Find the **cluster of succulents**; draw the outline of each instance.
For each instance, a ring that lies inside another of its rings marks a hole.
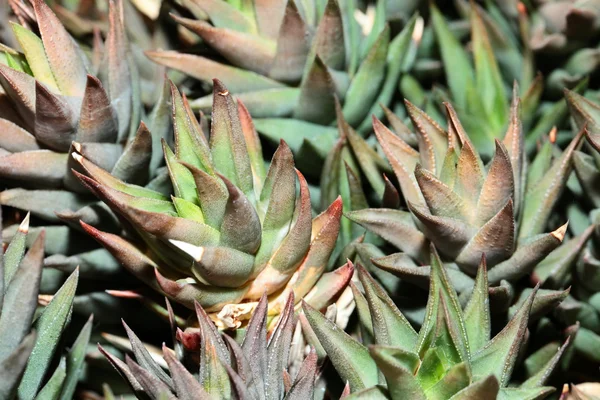
[[[595,0],[480,1],[304,0],[11,0],[0,3],[0,202],[3,220],[0,260],[0,399],[118,399],[330,399],[592,399],[600,397],[600,120],[600,3]]]

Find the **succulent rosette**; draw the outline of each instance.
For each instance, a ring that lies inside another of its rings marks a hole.
[[[172,88],[173,117],[175,136],[175,152],[163,141],[163,148],[174,195],[168,197],[149,189],[123,182],[78,153],[72,154],[86,174],[77,174],[83,183],[131,226],[139,241],[134,243],[120,236],[99,231],[85,224],[84,228],[101,243],[131,272],[168,297],[191,308],[196,300],[222,327],[239,327],[248,316],[264,292],[269,296],[269,313],[276,316],[280,313],[288,293],[293,291],[299,299],[303,297],[318,308],[326,306],[345,286],[352,274],[352,268],[346,265],[332,272],[325,271],[337,239],[342,209],[341,199],[337,199],[324,212],[313,219],[308,186],[302,174],[295,170],[292,153],[283,140],[276,151],[267,172],[263,160],[261,146],[249,115],[242,103],[236,102],[222,83],[214,80],[214,98],[209,139],[176,88]]]

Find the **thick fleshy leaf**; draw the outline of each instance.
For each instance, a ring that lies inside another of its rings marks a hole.
[[[481,263],[478,270],[476,279],[471,296],[464,310],[464,314],[465,328],[467,332],[468,344],[471,354],[474,354],[485,346],[490,339],[491,326],[491,322],[489,306],[489,297],[486,258],[484,254],[481,259]]]
[[[63,180],[67,171],[67,154],[54,152],[49,150],[31,150],[5,155],[0,157],[0,176],[8,181],[19,182],[23,182],[24,186],[34,186],[37,188],[60,188]]]
[[[320,56],[326,66],[336,70],[343,70],[345,65],[346,58],[344,40],[343,21],[342,12],[337,1],[333,0],[328,0],[323,15],[320,20],[314,37],[311,51]]]
[[[511,257],[492,268],[488,274],[488,278],[491,285],[496,285],[502,280],[508,280],[512,281],[526,275],[532,271],[536,265],[561,244],[566,234],[567,223],[554,231],[546,234],[537,235],[531,238],[525,243],[519,246]]]
[[[491,43],[479,9],[476,6],[471,13],[471,26],[472,30],[471,35],[473,43],[473,52],[475,68],[475,82],[479,96],[482,102],[483,107],[486,111],[488,120],[490,125],[495,128],[502,128],[508,116],[508,109],[505,99],[505,92],[504,85]],[[498,139],[501,132],[488,132],[488,135],[496,136]]]
[[[554,387],[547,387],[525,388],[514,388],[500,388],[497,399],[500,400],[540,400],[546,398],[550,394],[556,390]]]
[[[373,115],[381,119],[385,113],[390,124],[396,128],[385,111],[386,107],[391,101],[397,88],[399,79],[402,73],[411,66],[421,39],[423,26],[423,21],[418,15],[414,15],[404,26],[403,30],[394,38],[390,41],[386,62],[386,77],[382,84],[380,92],[371,106],[369,113],[367,115]],[[371,129],[371,122],[369,118],[365,118],[362,122],[358,129],[361,132]],[[400,134],[401,138],[406,141],[407,138]],[[408,137],[414,139],[412,132]]]
[[[441,181],[437,179],[434,174],[422,168],[420,164],[417,164],[414,174],[420,189],[431,213],[437,216],[454,218],[469,221],[472,208],[469,205],[470,201],[466,201],[453,190]]]
[[[248,197],[252,199],[253,178],[250,162],[236,104],[227,88],[219,81],[214,79],[213,106],[211,120],[213,122],[211,126],[210,147],[215,167],[218,171],[234,184]]]
[[[286,3],[276,0],[255,0],[255,7],[256,19],[258,26],[259,32],[265,36],[272,39],[277,39],[282,21],[283,20],[286,8]]]
[[[322,213],[313,219],[311,237],[311,243],[308,252],[300,265],[286,286],[286,290],[293,290],[296,296],[303,297],[311,290],[322,275],[326,268],[335,246],[336,239],[340,229],[340,222],[342,211],[342,201],[339,197]],[[278,301],[273,306],[272,310],[279,310],[282,304]]]
[[[163,357],[167,363],[173,380],[173,384],[179,400],[209,400],[210,396],[206,392],[197,380],[175,356],[172,351],[163,344]]]
[[[92,329],[93,315],[92,315],[81,330],[75,341],[70,349],[66,359],[66,376],[60,394],[60,400],[67,400],[72,399],[78,382],[83,369],[86,350],[89,343]]]
[[[268,304],[266,295],[263,295],[254,311],[247,328],[246,335],[242,344],[242,348],[245,358],[248,362],[250,376],[246,376],[246,380],[256,387],[257,393],[264,393],[264,387],[266,383],[267,375],[268,356],[267,349],[267,310]],[[237,359],[238,365],[242,360]]]
[[[196,124],[195,116],[192,114],[187,102],[181,95],[173,82],[169,81],[171,91],[173,124],[175,139],[175,153],[178,160],[192,165],[209,174],[214,175],[214,171],[209,148],[205,138]]]
[[[347,263],[333,271],[324,273],[309,292],[304,297],[305,301],[314,308],[321,309],[326,307],[334,302],[345,290],[352,279],[354,268],[351,263]]]
[[[412,351],[415,347],[417,343],[417,334],[409,323],[386,293],[384,289],[378,285],[363,267],[358,264],[357,267],[360,280],[363,286],[368,303],[372,320],[374,337],[378,345],[393,346],[408,351]]]
[[[41,0],[37,0],[33,2],[33,7],[47,57],[57,85],[62,93],[69,96],[82,97],[85,89],[87,72],[81,52],[74,41],[63,26],[60,21],[45,2]]]
[[[99,79],[91,75],[87,75],[87,80],[80,111],[76,137],[77,142],[115,142],[117,138],[119,123],[117,119],[117,115],[110,102],[108,95],[104,89]]]
[[[388,209],[365,209],[345,213],[345,216],[354,222],[364,227],[370,231],[380,236],[407,254],[419,260],[426,261],[428,252],[428,245],[426,237],[419,231],[415,225],[411,215],[404,211]]]
[[[441,174],[442,165],[446,155],[448,146],[448,138],[447,134],[438,123],[423,111],[407,100],[404,102],[409,115],[415,128],[418,142],[420,161],[423,167],[437,176]],[[465,153],[466,159],[462,164],[474,167],[466,170],[471,175],[477,172],[476,179],[472,179],[474,185],[478,180],[483,178],[482,173],[475,168],[476,156],[473,149]]]
[[[238,31],[252,34],[257,33],[254,21],[234,6],[229,3],[216,0],[207,0],[196,4],[208,15],[208,16],[215,27],[222,28],[226,28]]]
[[[276,80],[293,82],[298,80],[302,75],[310,48],[310,32],[293,0],[288,0],[277,40],[276,52],[268,71],[268,75]]]
[[[122,322],[127,334],[127,335],[131,344],[132,350],[139,365],[150,372],[155,376],[165,383],[168,387],[173,388],[173,381],[154,360],[148,350],[136,335],[123,320]]]
[[[589,131],[592,145],[594,145],[597,150],[598,148],[598,135],[600,135],[600,106],[577,93],[576,92],[565,89],[565,98],[572,116],[577,126],[580,130],[587,126],[587,130]]]
[[[132,196],[126,195],[102,185],[91,179],[80,175],[80,179],[98,196],[104,201],[110,205],[112,209],[129,219],[135,226],[146,232],[157,236],[165,240],[169,239],[182,240],[195,245],[205,245],[216,244],[219,236],[217,231],[207,225],[199,223],[195,221],[164,214],[162,212],[148,211],[128,204],[137,199]]]
[[[5,92],[9,96],[22,119],[32,131],[34,127],[35,116],[36,96],[35,91],[36,83],[34,78],[25,73],[17,71],[0,63],[0,82]]]
[[[480,225],[484,224],[494,217],[506,204],[512,198],[514,203],[518,198],[516,191],[515,178],[520,182],[520,176],[515,176],[516,172],[513,175],[513,170],[514,166],[511,162],[510,156],[507,150],[502,143],[496,140],[496,150],[486,177],[481,190],[477,204],[477,224]]]
[[[251,289],[248,295],[251,298],[257,298],[265,291],[270,294],[279,289],[282,284],[286,282],[295,271],[299,264],[305,256],[310,246],[312,221],[311,216],[310,195],[308,189],[308,185],[306,181],[299,171],[296,171],[300,181],[300,195],[296,203],[296,207],[294,213],[294,222],[287,233],[285,228],[283,231],[286,235],[281,241],[281,243],[275,242],[277,246],[272,249],[268,244],[262,244],[256,259],[259,260],[264,247],[273,253],[266,266],[257,277],[253,280]],[[276,233],[275,239],[279,239],[280,234],[277,229],[269,235],[272,237]]]
[[[431,387],[425,392],[428,398],[435,398],[444,399],[449,398],[468,386],[471,380],[469,367],[466,362],[462,362],[449,368],[441,380]]]
[[[279,88],[285,87],[284,85],[274,80],[254,72],[220,63],[216,62],[205,57],[190,54],[186,54],[175,51],[149,51],[145,53],[148,58],[155,62],[183,72],[190,76],[208,83],[212,83],[212,79],[217,76],[230,90],[236,94],[261,90]]]
[[[389,394],[394,399],[404,399],[425,400],[427,398],[414,375],[419,365],[420,361],[417,354],[394,347],[389,347],[377,345],[369,348],[370,353],[378,367],[385,377]]]
[[[0,119],[0,148],[1,148],[14,153],[28,151],[39,150],[40,146],[33,135],[14,123],[5,119]]]
[[[472,356],[471,362],[473,375],[475,379],[484,377],[493,374],[497,377],[501,386],[505,386],[509,380],[526,333],[529,315],[537,290],[537,286],[522,306],[500,333],[499,333],[484,347]]]
[[[217,247],[208,246],[200,247],[176,240],[170,242],[194,260],[191,271],[199,280],[216,286],[236,288],[245,284],[252,274],[254,263],[254,257],[251,255],[233,248],[223,246]]]
[[[262,190],[262,185],[266,176],[266,172],[260,139],[256,130],[251,116],[248,110],[242,102],[238,99],[237,103],[240,122],[245,140],[254,179],[254,187],[257,192]]]
[[[150,174],[150,165],[152,153],[152,137],[145,123],[141,122],[137,132],[134,138],[128,144],[111,172],[115,177],[123,181],[131,184],[142,185],[148,182]]]
[[[562,356],[569,345],[570,341],[570,337],[568,337],[564,344],[555,350],[553,349],[554,354],[536,373],[525,381],[521,386],[523,388],[531,388],[543,386],[549,378],[561,359]],[[524,362],[527,363],[527,360]]]
[[[438,41],[444,63],[447,80],[449,86],[453,97],[459,108],[464,108],[467,102],[466,97],[470,87],[474,84],[474,71],[469,58],[463,47],[450,30],[443,16],[435,5],[431,9],[433,27]]]
[[[584,133],[584,131],[580,131],[564,151],[560,158],[556,159],[553,165],[535,185],[528,189],[524,197],[525,204],[523,210],[522,220],[520,224],[519,235],[519,241],[542,232],[546,225],[548,219],[552,212],[554,206],[563,190],[572,169],[574,151],[578,149]]]
[[[11,26],[14,34],[25,54],[29,68],[31,68],[34,77],[42,82],[54,91],[58,91],[58,87],[56,82],[50,65],[48,61],[42,40],[31,31],[20,25],[12,23]]]
[[[208,44],[214,48],[225,58],[235,66],[265,75],[269,73],[272,63],[275,58],[276,50],[276,46],[274,42],[252,35],[224,28],[216,28],[203,21],[199,21],[178,17],[172,15],[173,19],[177,22],[200,36]]]
[[[63,152],[67,152],[75,136],[78,117],[65,97],[53,93],[42,84],[37,81],[35,83],[35,134],[37,139],[52,149]]]
[[[409,202],[409,208],[421,223],[423,232],[436,246],[441,252],[450,257],[455,258],[459,255],[462,248],[465,244],[469,242],[476,232],[470,225],[460,220],[453,218],[447,218],[431,215],[425,208],[416,206]]]
[[[456,258],[456,262],[469,271],[474,271],[482,254],[485,254],[491,264],[495,264],[506,259],[513,253],[515,244],[515,226],[513,206],[513,202],[510,198],[501,210],[483,226],[478,231],[469,241],[464,247]]]
[[[300,95],[297,106],[294,111],[293,118],[326,125],[331,122],[335,113],[334,95],[335,89],[333,79],[328,71],[327,67],[318,55],[316,55],[313,63],[304,77],[300,86]]]
[[[42,231],[21,262],[19,267],[11,280],[5,282],[6,288],[3,298],[2,311],[0,315],[0,360],[6,359],[14,350],[29,332],[36,308],[43,263],[43,256],[45,235]]]
[[[10,241],[3,255],[1,263],[3,270],[3,274],[0,279],[3,283],[0,298],[3,298],[5,290],[8,287],[22,260],[25,252],[27,235],[29,231],[30,214],[28,213],[18,227],[17,231]],[[2,305],[2,301],[0,301],[0,306]]]
[[[52,299],[41,314],[36,321],[34,326],[38,334],[38,336],[25,370],[21,384],[18,389],[19,397],[26,398],[33,398],[42,383],[45,374],[51,361],[53,354],[57,347],[62,333],[66,327],[70,318],[72,311],[72,304],[79,277],[78,270],[72,273]]]
[[[73,152],[70,156],[82,166],[85,173],[101,184],[113,189],[135,197],[167,201],[168,197],[160,193],[150,189],[135,185],[131,185],[121,181],[80,154]]]
[[[200,327],[200,333],[203,343],[200,353],[200,374],[199,379],[201,384],[207,392],[212,396],[226,397],[230,390],[230,384],[228,375],[222,364],[230,364],[230,357],[227,347],[215,326],[206,313],[198,303],[196,303],[196,312]]]
[[[386,26],[377,37],[376,41],[358,70],[348,89],[343,109],[344,116],[349,124],[353,126],[358,124],[365,118],[378,94],[380,86],[384,78],[384,72],[386,64],[386,57],[390,40],[390,29]]]
[[[392,132],[377,119],[373,117],[373,126],[375,134],[385,153],[399,182],[404,198],[408,201],[424,205],[425,203],[413,174],[415,167],[419,161],[419,153]]]
[[[311,349],[310,353],[304,360],[301,366],[301,368],[294,382],[287,392],[284,400],[300,400],[309,398],[313,395],[315,388],[315,378],[318,371],[316,350]]]
[[[467,400],[492,399],[497,397],[499,389],[498,379],[494,375],[490,375],[485,378],[473,383],[467,387],[452,396],[449,400]]]
[[[175,281],[167,278],[160,274],[159,270],[155,268],[156,281],[161,289],[168,297],[193,310],[195,301],[200,304],[209,312],[214,312],[221,311],[225,305],[234,303],[235,304],[242,301],[247,290],[247,287],[237,288],[232,289],[195,283],[190,283],[190,280],[183,279]]]
[[[129,368],[132,374],[142,387],[145,393],[147,393],[153,398],[160,400],[176,400],[176,398],[169,389],[169,387],[157,377],[142,367],[126,355],[126,364]]]
[[[223,176],[221,176],[229,193],[229,195],[220,229],[220,242],[225,245],[246,253],[255,254],[261,245],[262,233],[261,223],[255,208],[241,190],[231,182]]]
[[[101,354],[104,355],[109,362],[117,371],[126,382],[127,382],[134,393],[144,393],[144,388],[140,384],[132,372],[127,364],[116,357],[105,349],[98,343],[98,348]]]
[[[593,233],[596,227],[595,225],[591,225],[580,235],[571,239],[553,251],[544,259],[537,264],[532,275],[531,280],[536,283],[540,283],[549,288],[561,288],[569,279],[571,270],[581,251]]]
[[[271,336],[268,338],[267,354],[266,398],[281,398],[284,390],[284,384],[281,378],[282,371],[285,371],[289,362],[289,355],[295,324],[296,326],[294,313],[295,297],[292,291],[287,297],[285,305]]]
[[[353,391],[358,391],[378,384],[378,369],[376,363],[370,355],[368,350],[329,320],[318,311],[313,309],[308,304],[303,303],[302,307],[311,327],[317,336],[321,344],[325,349],[331,361],[343,380],[349,382],[350,386]]]
[[[20,381],[36,339],[36,333],[32,332],[22,340],[20,344],[14,348],[14,351],[0,361],[0,397],[9,399],[15,396]]]

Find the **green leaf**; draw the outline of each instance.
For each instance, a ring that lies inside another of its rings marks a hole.
[[[471,296],[464,311],[464,318],[468,339],[468,343],[471,354],[474,354],[486,345],[490,339],[491,323],[489,305],[489,296],[487,274],[487,268],[485,256],[483,256],[478,270],[476,279]]]
[[[55,91],[58,91],[58,87],[46,55],[42,41],[37,35],[22,26],[12,22],[11,25],[13,32],[25,54],[28,64],[32,71],[35,78],[43,83],[47,86]]]
[[[14,351],[5,358],[0,361],[0,398],[5,399],[11,399],[15,395],[30,354],[36,339],[36,335],[35,331],[24,338],[22,342],[14,349]]]
[[[45,2],[37,0],[33,2],[33,7],[48,61],[58,87],[63,95],[67,96],[82,97],[85,89],[87,74],[82,52],[57,17]]]
[[[540,400],[545,398],[557,389],[553,387],[537,387],[535,388],[501,388],[498,394],[497,400]]]
[[[369,52],[366,59],[361,65],[350,86],[346,95],[346,100],[343,109],[343,113],[348,123],[352,126],[359,124],[367,115],[376,98],[380,91],[380,86],[384,78],[384,72],[386,65],[386,57],[390,40],[390,29],[387,25],[379,35],[376,42]]]
[[[384,289],[376,283],[374,279],[370,276],[366,269],[357,263],[358,274],[366,295],[372,320],[374,336],[378,345],[392,346],[397,347],[406,351],[412,351],[416,346],[418,336],[410,324],[386,293]]]
[[[53,400],[58,399],[60,394],[63,383],[66,377],[66,363],[64,358],[61,358],[59,365],[54,372],[46,384],[39,392],[35,398],[37,400]]]
[[[450,30],[443,16],[435,5],[431,5],[431,13],[432,23],[442,56],[443,63],[445,68],[446,78],[454,101],[459,109],[464,109],[467,104],[467,95],[468,91],[474,84],[474,72],[470,60],[463,47]]]
[[[580,143],[583,137],[583,131],[580,131],[564,151],[560,158],[556,159],[553,165],[533,187],[528,187],[524,199],[525,204],[523,210],[522,218],[519,231],[519,241],[542,232],[545,227],[552,212],[553,208],[564,188],[567,180],[572,170],[574,151],[578,149]]]
[[[77,383],[83,371],[83,369],[87,347],[89,343],[93,324],[93,315],[91,315],[77,337],[67,356],[66,363],[66,375],[60,396],[60,400],[69,400],[73,398]]]
[[[15,273],[16,273],[25,251],[27,234],[29,230],[29,224],[30,214],[28,213],[19,226],[16,233],[13,237],[4,254],[3,262],[4,272],[4,287],[3,291],[8,287]],[[0,293],[0,298],[3,298],[3,293]]]
[[[500,138],[503,134],[502,129],[505,125],[508,118],[508,110],[504,86],[488,34],[477,6],[471,10],[471,18],[473,49],[477,92],[486,112],[488,121],[495,131],[489,132],[493,137]],[[449,67],[454,69],[455,65]]]
[[[31,354],[21,384],[18,389],[19,397],[23,399],[33,399],[42,382],[60,338],[61,335],[67,324],[71,314],[73,300],[77,286],[79,274],[78,269],[72,273],[59,290],[37,320],[34,326],[38,333],[38,337]]]
[[[312,139],[320,143],[319,150],[322,151],[323,160],[333,146],[335,139],[338,135],[337,129],[332,127],[315,124],[304,121],[291,119],[267,118],[262,119],[258,118],[254,120],[254,124],[258,132],[273,144],[278,145],[281,139],[285,141],[295,154],[300,150],[305,140]],[[327,145],[323,147],[323,142],[326,138]]]
[[[303,302],[302,306],[305,314],[313,330],[317,336],[321,344],[326,351],[331,361],[343,380],[348,382],[353,391],[358,391],[362,389],[369,388],[378,384],[378,369],[376,364],[365,347],[356,341],[336,325],[327,319],[318,311],[309,306],[307,303]]]
[[[369,349],[372,356],[380,370],[385,376],[389,393],[392,399],[424,400],[428,398],[423,391],[414,375],[419,366],[420,361],[417,354],[393,347],[381,346],[371,346]]]
[[[451,397],[450,400],[472,400],[491,399],[495,399],[499,390],[499,386],[497,378],[493,375],[489,376],[473,383]]]
[[[238,113],[238,108],[227,88],[220,81],[215,80],[214,84],[212,120],[210,140],[210,147],[216,169],[236,186],[250,199],[254,199],[253,186],[253,178],[250,161]]]
[[[4,359],[10,355],[30,330],[33,317],[37,307],[37,299],[42,271],[44,252],[45,233],[41,232],[21,262],[19,267],[5,291],[0,318],[0,360]]]
[[[538,287],[536,287],[518,311],[500,333],[499,333],[483,348],[472,356],[471,362],[473,377],[478,380],[493,373],[497,378],[503,388],[508,382],[518,356],[519,350],[523,344],[524,339],[529,319],[529,315]]]

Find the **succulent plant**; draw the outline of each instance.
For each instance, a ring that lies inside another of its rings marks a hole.
[[[141,241],[134,244],[117,235],[102,232],[83,223],[84,229],[107,248],[129,271],[166,296],[191,308],[197,300],[224,327],[239,327],[247,318],[265,291],[269,296],[271,316],[279,314],[290,291],[322,308],[345,287],[353,271],[347,265],[331,272],[325,272],[338,235],[342,205],[339,198],[325,211],[312,220],[309,190],[303,175],[295,170],[291,150],[282,140],[266,173],[260,143],[249,114],[241,102],[236,103],[221,81],[214,80],[214,102],[209,142],[184,98],[172,87],[173,116],[175,131],[175,152],[163,141],[163,147],[174,193],[170,198],[149,189],[123,182],[78,153],[72,155],[88,176],[77,173],[83,183],[128,223]],[[301,190],[296,194],[296,177]]]
[[[598,140],[600,132],[600,106],[594,102],[571,91],[567,91],[566,96],[576,128],[585,130],[588,146],[574,153],[574,167],[579,185],[576,195],[580,197],[578,202],[572,204],[569,210],[569,217],[578,223],[573,229],[581,230],[590,225],[593,230],[592,238],[582,253],[573,272],[574,290],[571,306],[576,312],[574,318],[581,322],[581,329],[577,335],[574,343],[578,352],[594,363],[600,362],[600,354],[597,350],[596,344],[600,344],[600,293],[598,285],[600,277],[598,242],[600,238],[599,222],[600,194],[596,183],[600,177],[600,144]]]
[[[306,127],[311,125],[302,122],[327,125],[335,119],[334,94],[344,100],[343,113],[349,124],[362,130],[370,129],[369,114],[382,115],[379,103],[387,105],[391,100],[401,72],[414,59],[414,49],[419,39],[419,30],[411,44],[416,18],[409,21],[401,34],[392,38],[385,20],[385,1],[379,1],[375,19],[368,35],[364,37],[354,16],[357,9],[354,2],[331,0],[327,2],[306,1],[298,2],[281,0],[265,3],[253,1],[245,5],[218,0],[187,3],[196,20],[174,16],[177,22],[197,34],[228,63],[217,61],[209,57],[165,51],[147,52],[148,57],[156,62],[184,72],[207,83],[215,76],[220,77],[247,106],[254,118],[268,118],[293,117],[287,121],[275,120],[261,123],[269,132],[277,132],[279,126]],[[192,108],[209,109],[212,98],[208,96],[191,102]]]
[[[267,295],[262,296],[249,322],[241,344],[228,335],[221,333],[199,303],[195,303],[198,325],[194,330],[178,331],[183,346],[196,356],[191,358],[178,356],[178,352],[163,345],[163,358],[168,366],[168,374],[152,357],[141,341],[129,327],[125,325],[136,361],[126,355],[125,363],[98,346],[111,363],[129,384],[138,398],[144,398],[195,399],[229,399],[233,398],[256,399],[313,399],[316,375],[318,371],[316,353],[312,350],[304,360],[298,374],[292,378],[287,371],[288,362],[295,324],[294,309],[294,296],[291,292],[287,299],[278,322],[273,331],[267,334],[268,308]]]
[[[92,278],[96,282],[100,277],[115,276],[120,266],[106,251],[80,233],[79,219],[96,224],[100,221],[106,229],[118,232],[121,227],[113,213],[90,195],[70,171],[75,165],[69,154],[76,150],[127,182],[143,184],[156,175],[159,165],[148,156],[153,141],[160,143],[161,129],[155,129],[154,139],[144,125],[137,132],[142,110],[137,93],[138,82],[135,68],[130,62],[128,42],[124,31],[120,3],[111,0],[109,29],[105,43],[106,51],[102,51],[101,40],[92,53],[92,60],[67,32],[51,9],[42,0],[35,0],[31,13],[30,29],[18,24],[11,24],[12,30],[23,52],[5,48],[2,56],[4,64],[0,64],[0,84],[4,91],[0,96],[5,104],[1,112],[0,155],[0,204],[31,212],[35,232],[44,224],[48,236],[45,265],[69,273],[78,265],[82,267],[82,279]],[[15,234],[17,226],[6,227],[5,241]]]
[[[531,292],[512,318],[495,337],[491,338],[491,321],[488,294],[487,267],[483,256],[470,299],[463,310],[446,270],[432,245],[430,286],[426,315],[418,334],[386,293],[362,267],[358,266],[358,274],[364,294],[356,285],[352,286],[361,322],[374,340],[374,344],[366,347],[338,328],[317,311],[304,303],[303,309],[310,326],[343,380],[348,382],[353,398],[428,399],[465,399],[472,398],[539,399],[545,397],[555,389],[543,386],[562,354],[564,346],[557,351],[547,364],[526,381],[517,386],[509,383],[519,355],[523,348],[530,314],[535,312],[538,286]]]
[[[52,362],[61,340],[61,336],[69,324],[72,311],[72,305],[78,280],[78,269],[73,273],[45,305],[42,309],[38,309],[39,288],[42,272],[45,234],[41,232],[25,255],[25,244],[29,226],[29,215],[20,223],[20,229],[6,249],[0,255],[0,395],[1,399],[72,399],[83,365],[86,348],[89,341],[92,325],[92,316],[85,324],[69,351],[60,357],[60,361],[54,370]]]
[[[472,57],[461,44],[460,40],[442,14],[435,6],[431,7],[431,19],[445,74],[448,91],[435,87],[430,96],[435,103],[445,101],[453,104],[473,143],[484,159],[490,159],[494,151],[493,140],[502,137],[508,125],[510,112],[506,95],[514,81],[519,83],[523,109],[522,122],[527,132],[526,139],[527,151],[531,152],[538,141],[554,127],[566,120],[568,113],[565,101],[541,98],[544,91],[561,94],[563,84],[568,83],[570,88],[580,90],[585,83],[581,80],[594,69],[592,62],[581,63],[582,59],[590,61],[595,57],[591,54],[579,56],[579,60],[569,61],[560,76],[555,74],[545,79],[540,73],[536,74],[535,58],[529,42],[529,19],[522,6],[517,6],[516,2],[506,8],[514,8],[514,17],[507,16],[492,2],[487,2],[485,7],[462,0],[456,0],[457,10],[464,20],[468,20],[471,30],[470,45]],[[427,112],[434,117],[445,112],[437,113],[437,108],[428,104]],[[405,97],[412,98],[405,92]],[[512,28],[517,25],[518,31]],[[571,66],[577,64],[576,69]]]
[[[584,46],[588,43],[592,43],[600,36],[600,4],[595,1],[568,0],[552,2],[542,2],[538,8],[533,10],[530,41],[532,49],[537,52],[553,54],[563,54],[571,52]]]
[[[374,260],[378,266],[401,277],[426,284],[429,269],[417,266],[415,261],[426,265],[428,242],[434,243],[446,260],[452,264],[452,279],[459,291],[470,290],[481,255],[486,254],[489,267],[489,282],[494,285],[504,281],[514,281],[531,273],[534,268],[545,269],[545,263],[562,266],[558,271],[564,275],[572,265],[590,232],[583,239],[558,248],[565,236],[567,224],[550,233],[543,233],[549,217],[571,171],[573,154],[579,145],[583,134],[579,133],[559,158],[550,167],[552,146],[549,144],[528,168],[524,148],[524,137],[519,116],[519,101],[515,92],[511,112],[510,123],[503,142],[496,140],[496,150],[493,158],[486,169],[451,105],[446,103],[449,128],[447,132],[422,111],[407,101],[407,108],[414,125],[419,143],[419,151],[415,150],[388,129],[378,119],[374,119],[375,131],[400,184],[401,191],[410,211],[390,209],[367,209],[346,213],[347,217],[392,243],[404,252]],[[550,254],[548,261],[542,261]]]

